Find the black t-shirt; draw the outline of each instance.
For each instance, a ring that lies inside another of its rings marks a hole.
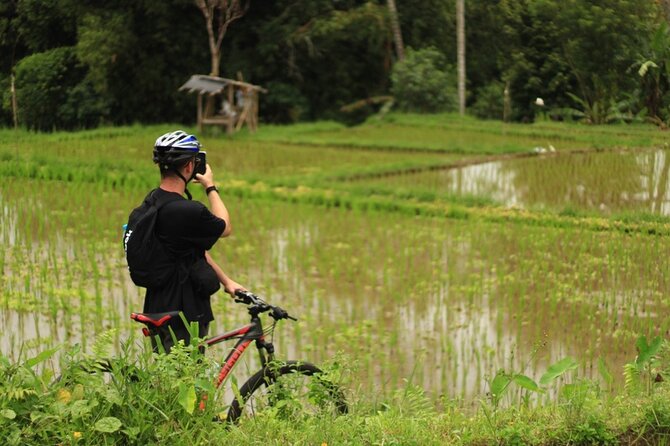
[[[215,216],[200,202],[188,200],[176,193],[165,191],[159,188],[155,192],[157,199],[164,199],[168,197],[172,199],[159,210],[156,226],[156,233],[167,250],[179,260],[180,266],[176,274],[160,289],[147,289],[144,307],[144,312],[150,313],[182,310],[189,321],[210,322],[213,318],[209,295],[197,295],[189,279],[187,269],[195,260],[204,257],[205,251],[210,249],[219,238],[225,229],[225,221]]]

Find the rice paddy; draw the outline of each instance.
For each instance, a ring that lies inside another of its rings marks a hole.
[[[363,396],[381,399],[410,382],[425,389],[437,401],[444,397],[474,401],[489,391],[487,382],[502,368],[538,378],[555,361],[570,355],[580,362],[578,376],[598,379],[600,359],[616,378],[611,386],[618,387],[621,366],[635,357],[635,340],[639,335],[666,336],[670,329],[668,261],[668,158],[662,144],[662,133],[651,127],[594,128],[546,123],[514,127],[449,117],[423,119],[394,117],[389,121],[348,129],[332,124],[269,128],[231,139],[214,135],[201,138],[233,221],[234,235],[219,242],[211,253],[232,278],[299,316],[299,323],[280,325],[275,338],[280,355],[321,363],[339,355],[355,362],[354,373]],[[0,344],[3,355],[16,359],[60,343],[80,343],[85,350],[111,328],[117,344],[142,349],[142,334],[127,315],[142,308],[143,292],[130,283],[119,238],[128,213],[159,180],[149,157],[154,137],[177,126],[153,126],[41,135],[0,131],[0,239],[5,247],[1,254],[0,320],[4,329]],[[246,313],[221,291],[213,298],[217,332],[246,322]],[[480,218],[488,213],[504,215],[508,207],[525,207],[529,219]],[[617,230],[618,217],[624,214],[627,222],[644,222],[659,231]],[[560,154],[507,158],[506,153],[534,153],[533,148],[551,144]],[[552,222],[567,214],[576,215],[575,224],[530,224],[537,214]],[[423,212],[423,206],[457,205],[473,213]],[[196,199],[205,200],[197,185],[190,186]],[[603,218],[596,231],[589,222]],[[223,357],[223,348],[209,354]],[[393,204],[379,207],[381,198]]]

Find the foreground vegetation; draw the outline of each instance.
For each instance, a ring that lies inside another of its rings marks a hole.
[[[77,348],[67,352],[62,363],[61,375],[55,381],[52,369],[43,365],[56,350],[49,350],[18,364],[11,364],[6,357],[0,357],[0,433],[6,445],[59,444],[150,444],[168,442],[181,445],[222,444],[372,444],[463,445],[668,444],[670,440],[670,388],[667,383],[668,351],[658,337],[648,344],[645,338],[638,339],[639,356],[625,366],[626,392],[614,397],[603,391],[601,384],[571,376],[574,360],[564,360],[550,367],[538,382],[522,374],[497,374],[490,382],[490,392],[473,411],[465,409],[456,401],[443,399],[438,410],[422,389],[409,383],[386,398],[374,402],[357,397],[354,384],[341,373],[344,364],[330,364],[330,370],[337,370],[340,384],[349,385],[350,413],[341,417],[292,415],[285,417],[281,407],[267,411],[234,427],[223,421],[214,421],[224,409],[220,398],[210,398],[205,409],[197,408],[198,396],[213,391],[207,371],[214,370],[212,360],[200,357],[194,347],[176,348],[171,354],[151,358],[142,356],[138,365],[125,354],[113,360],[113,369],[109,377],[101,371],[98,361],[105,356],[110,336],[100,336],[91,355],[84,355]],[[553,389],[555,395],[539,406],[531,395],[539,395],[559,378],[562,383]]]

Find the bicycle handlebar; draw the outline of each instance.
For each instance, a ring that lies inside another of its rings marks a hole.
[[[250,310],[254,310],[259,313],[271,311],[270,312],[269,316],[276,320],[287,319],[295,321],[298,319],[288,314],[288,312],[280,307],[271,305],[262,300],[260,297],[248,291],[239,289],[235,291],[235,295],[234,298],[235,302],[244,304],[249,306]]]

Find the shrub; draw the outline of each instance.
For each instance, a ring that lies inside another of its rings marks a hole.
[[[263,97],[262,104],[263,110],[263,114],[270,122],[281,123],[291,123],[299,121],[308,110],[309,106],[307,99],[301,93],[298,88],[292,85],[281,82],[269,82],[267,86],[269,94]]]
[[[90,82],[85,79],[86,70],[77,57],[73,47],[61,47],[41,53],[36,53],[21,60],[16,66],[16,84],[20,123],[33,130],[48,131],[56,129],[72,129],[95,126],[106,113],[106,105],[96,94]]]
[[[68,89],[73,87],[82,76],[78,69],[74,49],[69,47],[62,47],[29,56],[21,60],[16,67],[16,77],[17,98],[21,122],[31,129],[48,131],[60,126],[58,116],[59,107],[66,101]]]
[[[504,105],[504,83],[497,81],[489,84],[483,87],[477,91],[475,103],[468,109],[475,116],[484,119],[494,119],[503,120]]]
[[[65,128],[92,128],[101,124],[101,120],[108,115],[108,104],[106,100],[95,91],[93,84],[88,77],[67,92],[67,99],[59,109],[58,115],[61,125]]]
[[[425,112],[425,113],[454,110],[456,105],[455,76],[452,69],[444,63],[444,58],[440,52],[432,47],[419,50],[408,49],[405,59],[394,66],[391,76],[393,93],[400,109],[407,111]]]

